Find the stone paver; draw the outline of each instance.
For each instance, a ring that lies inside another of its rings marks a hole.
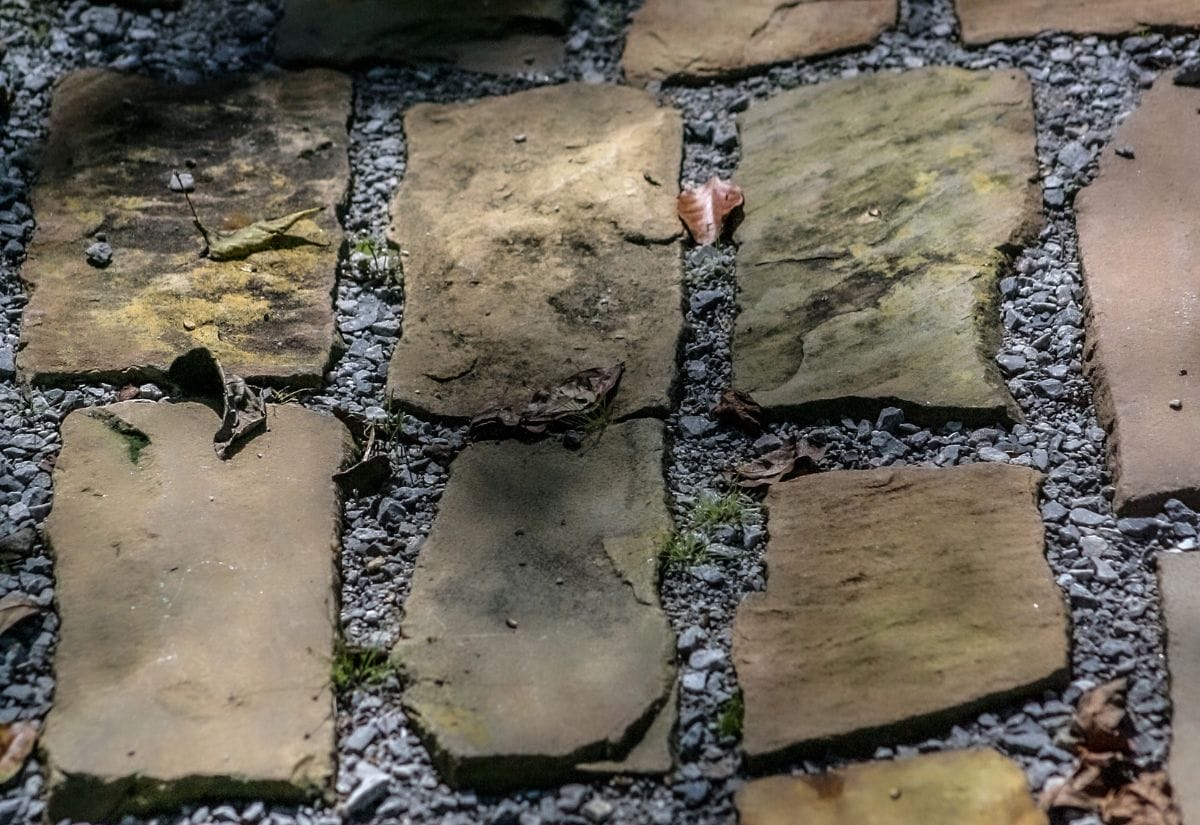
[[[622,60],[628,80],[637,84],[666,79],[703,80],[715,77],[741,74],[770,64],[829,53],[870,43],[897,20],[897,0],[744,0],[722,3],[705,0],[648,0],[634,15]]]
[[[626,363],[616,402],[618,415],[665,411],[675,374],[675,356],[682,323],[678,237],[681,231],[675,208],[681,159],[681,123],[677,111],[658,107],[647,93],[625,87],[568,84],[465,104],[415,106],[404,118],[410,156],[405,179],[392,204],[393,235],[409,254],[405,263],[406,310],[404,328],[389,370],[389,390],[404,405],[435,416],[470,417],[498,401],[525,403],[533,392],[581,370]]]
[[[738,609],[734,627],[734,661],[745,699],[743,742],[749,764],[755,767],[830,746],[862,747],[918,739],[924,732],[991,705],[1066,682],[1068,661],[1068,634],[1062,598],[1043,556],[1043,527],[1036,500],[1040,476],[1030,469],[1007,465],[978,464],[948,469],[912,468],[830,472],[773,485],[765,502],[770,515],[766,592],[750,594]]]
[[[1047,825],[1047,816],[1035,806],[1022,767],[992,750],[970,750],[929,754],[899,761],[864,763],[814,777],[771,777],[750,782],[735,796],[741,825],[963,825]]]
[[[1196,598],[1200,590],[1200,554],[1160,554],[1158,558],[1159,582],[1168,647],[1167,652],[1172,710],[1172,739],[1168,768],[1174,790],[1174,797],[1185,823],[1200,822],[1200,785],[1195,780],[1200,774],[1200,601]]]
[[[1200,465],[1195,448],[1200,442],[1200,294],[1196,279],[1200,258],[1200,182],[1194,172],[1200,165],[1200,141],[1180,136],[1194,134],[1200,102],[1200,90],[1175,86],[1166,75],[1144,97],[1138,110],[1119,128],[1110,146],[1135,148],[1133,160],[1116,156],[1111,149],[1104,151],[1098,179],[1077,197],[1077,220],[1088,307],[1086,367],[1093,384],[1098,415],[1108,434],[1109,463],[1115,479],[1114,507],[1122,514],[1155,514],[1170,497],[1200,508]]]
[[[409,680],[404,702],[426,741],[444,782],[494,790],[557,782],[591,763],[623,759],[644,735],[674,687],[674,639],[658,602],[656,558],[661,537],[670,530],[661,465],[664,427],[658,421],[642,420],[609,427],[595,448],[572,452],[555,443],[481,442],[468,447],[452,464],[451,478],[431,532],[419,555],[395,656]]]
[[[296,63],[320,63],[344,66],[371,61],[450,62],[469,70],[499,73],[551,70],[562,63],[567,11],[567,0],[461,0],[452,3],[414,0],[287,0],[276,40],[276,55],[282,61]]]
[[[329,683],[335,621],[335,563],[341,519],[335,483],[330,479],[353,448],[347,431],[335,418],[289,406],[270,407],[270,429],[227,462],[216,458],[211,442],[220,417],[204,405],[127,402],[69,414],[63,425],[63,449],[54,473],[55,503],[45,531],[54,554],[62,637],[55,657],[57,692],[42,741],[49,760],[50,819],[111,820],[123,812],[174,807],[193,798],[301,799],[326,790],[333,770],[334,702]]]
[[[841,414],[858,407],[902,406],[915,418],[993,419],[1019,415],[993,360],[1000,340],[997,277],[1004,258],[999,249],[1034,237],[1040,221],[1030,86],[1023,72],[973,72],[948,67],[837,81],[786,92],[752,108],[741,120],[743,160],[737,176],[746,193],[746,218],[738,232],[739,313],[733,348],[735,385],[776,415]]]
[[[128,378],[157,377],[176,357],[197,346],[207,346],[231,372],[250,379],[269,378],[292,384],[316,384],[331,356],[335,333],[331,299],[342,232],[335,213],[349,179],[346,124],[352,95],[349,77],[322,70],[185,87],[162,84],[139,76],[89,69],[70,74],[55,91],[41,174],[31,196],[37,227],[22,274],[32,293],[22,326],[23,344],[17,364],[32,381],[59,382],[86,374],[91,378],[115,379],[122,371],[137,368]],[[205,245],[182,194],[169,188],[173,169],[193,176],[195,190],[190,196],[202,221],[213,232],[231,232],[252,223],[319,206],[324,210],[297,223],[276,247],[241,260],[215,261],[200,257]],[[101,268],[90,264],[85,252],[102,238],[112,247],[111,263]]]
[[[1048,31],[1063,31],[1084,34],[1116,34],[1138,30],[1148,26],[1177,27],[1200,27],[1200,4],[1193,0],[955,0],[956,10],[961,24],[963,40],[969,44],[979,44],[995,40],[1029,37]]]

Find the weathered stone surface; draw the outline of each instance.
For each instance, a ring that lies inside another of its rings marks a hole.
[[[898,761],[859,764],[818,776],[772,777],[749,782],[736,795],[741,825],[972,825],[1047,825],[1047,816],[1035,806],[1024,774],[1019,765],[992,750],[970,750],[929,754]]]
[[[1172,710],[1172,740],[1168,768],[1174,790],[1174,798],[1186,823],[1200,822],[1200,785],[1194,779],[1200,776],[1200,598],[1200,554],[1163,554],[1158,557],[1159,581],[1167,640],[1167,664],[1169,669]]]
[[[1190,138],[1195,132],[1200,90],[1175,86],[1167,75],[1145,95],[1138,110],[1118,128],[1112,146],[1134,146],[1135,158],[1129,159],[1104,151],[1098,178],[1076,200],[1087,309],[1086,369],[1092,382],[1099,419],[1109,434],[1107,446],[1115,484],[1114,506],[1122,515],[1152,515],[1171,497],[1200,508],[1200,461],[1196,452],[1200,439],[1200,297],[1196,281],[1200,249],[1200,181],[1195,174],[1200,165],[1200,141]]]
[[[336,419],[288,405],[270,407],[269,430],[228,461],[217,460],[211,442],[220,417],[205,405],[130,402],[69,414],[63,425],[64,448],[54,472],[55,500],[46,533],[54,553],[62,634],[55,660],[58,687],[43,739],[49,766],[50,817],[97,821],[204,797],[301,799],[327,789],[334,764],[333,696],[329,683],[335,616],[335,562],[341,518],[336,488],[331,479],[352,447],[347,431]]]
[[[677,681],[670,691],[666,702],[662,707],[639,743],[622,759],[596,762],[578,765],[582,773],[602,774],[649,775],[664,774],[670,771],[674,763],[670,742],[678,711],[678,694],[679,686]]]
[[[404,329],[389,370],[389,390],[404,405],[435,416],[469,417],[498,400],[523,404],[535,390],[583,369],[626,363],[617,403],[618,415],[666,411],[682,321],[676,197],[681,159],[681,121],[676,111],[658,107],[647,93],[625,87],[568,84],[465,104],[415,106],[404,118],[410,158],[405,180],[392,205],[394,236],[410,254],[405,263],[406,311]]]
[[[380,60],[452,62],[466,69],[497,73],[550,70],[563,62],[566,0],[468,0],[451,3],[412,0],[287,0],[276,40],[276,55],[281,61],[341,65]]]
[[[735,75],[770,64],[833,52],[869,43],[897,21],[897,0],[740,0],[734,3],[717,3],[706,0],[649,0],[634,14],[622,60],[627,78],[634,83],[668,79],[701,80],[724,75]]]
[[[738,276],[740,309],[733,346],[735,383],[773,413],[791,416],[845,411],[849,407],[903,406],[911,417],[985,419],[1019,415],[993,360],[1001,337],[996,278],[1005,258],[1000,250],[1034,236],[1040,220],[1030,85],[1021,71],[974,72],[953,68],[938,68],[833,82],[785,93],[752,108],[741,122],[743,158],[738,177],[746,193],[746,218],[739,230]]]
[[[85,70],[68,75],[55,91],[41,176],[31,195],[38,226],[22,274],[33,292],[22,323],[23,346],[17,364],[32,380],[50,382],[84,374],[111,379],[128,370],[127,380],[156,377],[176,357],[197,346],[206,346],[235,374],[296,384],[316,384],[331,356],[335,333],[331,300],[342,233],[335,212],[349,179],[346,129],[352,92],[348,77],[321,70],[182,87],[103,70]],[[192,174],[196,184],[190,199],[208,229],[223,232],[319,205],[325,210],[296,224],[291,232],[314,243],[286,241],[245,259],[220,262],[200,257],[205,246],[183,195],[168,188],[173,170]],[[113,251],[111,264],[101,269],[89,264],[85,251],[103,234]]]
[[[451,479],[429,537],[420,553],[394,657],[409,678],[404,700],[413,721],[421,729],[444,782],[490,789],[555,782],[591,763],[622,760],[645,734],[674,687],[674,640],[658,602],[656,556],[661,536],[670,529],[661,466],[663,427],[659,421],[642,420],[611,426],[593,449],[571,452],[556,443],[482,442],[468,447],[452,465]]]
[[[1194,0],[955,0],[964,43],[979,44],[999,39],[1029,37],[1045,31],[1064,31],[1085,34],[1116,34],[1133,31],[1147,26],[1200,27],[1200,5]]]
[[[734,661],[745,698],[744,745],[749,763],[756,766],[831,746],[846,748],[873,747],[898,739],[910,741],[961,716],[1066,681],[1068,661],[1068,634],[1062,598],[1043,556],[1043,528],[1036,502],[1040,476],[1030,469],[1009,465],[979,464],[947,469],[910,468],[831,472],[774,485],[765,500],[770,514],[767,591],[749,595],[738,609],[734,630]]]

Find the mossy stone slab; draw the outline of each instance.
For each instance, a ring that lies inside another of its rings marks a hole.
[[[647,751],[636,747],[649,736],[667,738],[672,722],[654,724],[675,688],[674,639],[657,596],[657,553],[670,527],[662,471],[663,423],[646,419],[610,426],[592,448],[571,452],[557,443],[481,442],[469,446],[451,465],[450,480],[430,534],[420,551],[394,657],[405,673],[404,706],[426,742],[443,782],[491,791],[558,783],[571,776],[608,770],[637,772],[665,768],[660,744]]]
[[[1174,85],[1167,73],[1143,96],[1140,106],[1118,128],[1110,146],[1134,146],[1135,158],[1119,157],[1110,147],[1103,152],[1097,179],[1076,198],[1079,245],[1085,286],[1086,328],[1085,370],[1093,385],[1098,418],[1108,433],[1106,447],[1115,487],[1114,506],[1121,515],[1154,515],[1173,497],[1200,508],[1200,341],[1197,337],[1197,275],[1200,270],[1200,142],[1195,136],[1200,106],[1200,90]]]
[[[276,38],[276,57],[286,63],[314,63],[341,66],[380,61],[449,62],[466,69],[492,73],[509,73],[552,70],[563,62],[567,11],[567,0],[457,0],[453,2],[431,2],[427,0],[287,0]]]
[[[732,652],[745,703],[743,744],[748,762],[754,769],[825,749],[866,750],[900,741],[913,741],[980,711],[1066,682],[1069,662],[1068,626],[1061,593],[1044,558],[1043,528],[1037,502],[1040,474],[1014,465],[978,464],[946,469],[916,468],[829,472],[776,484],[768,492],[767,589],[747,596],[736,613]]]
[[[533,392],[581,370],[624,363],[625,371],[615,403],[618,418],[641,413],[666,414],[676,373],[675,358],[682,328],[680,226],[675,210],[681,159],[682,133],[680,113],[660,106],[644,91],[618,86],[568,84],[463,104],[414,106],[404,116],[409,155],[406,176],[392,203],[392,237],[405,251],[405,324],[389,369],[389,392],[404,406],[431,416],[468,419],[498,401],[523,406]]]
[[[39,181],[31,193],[37,225],[22,273],[32,295],[24,317],[18,367],[34,382],[157,379],[179,355],[201,345],[211,350],[228,370],[244,378],[297,385],[316,385],[332,357],[336,332],[331,300],[342,233],[336,213],[349,180],[347,122],[352,88],[348,76],[323,70],[226,79],[195,86],[172,85],[106,70],[87,69],[69,74],[55,89]],[[227,232],[312,207],[325,209],[291,228],[295,238],[240,260],[216,261],[200,256],[206,247],[183,194],[168,188],[174,171],[193,175],[196,190],[189,195],[201,220],[210,231]],[[89,263],[85,252],[102,234],[113,249],[112,262],[102,269]]]
[[[1047,815],[1036,807],[1021,766],[993,750],[980,749],[929,754],[897,761],[863,763],[816,776],[773,777],[751,781],[737,792],[736,801],[741,825],[1048,825]]]
[[[771,64],[829,53],[870,43],[897,20],[897,0],[743,0],[721,3],[708,0],[649,0],[634,13],[622,59],[627,79],[638,84],[667,80],[700,81],[722,76],[739,75]]]
[[[212,445],[221,417],[204,405],[130,401],[71,413],[63,423],[63,449],[54,471],[55,500],[45,531],[54,555],[61,635],[55,658],[56,696],[42,739],[48,765],[49,818],[110,822],[125,814],[167,810],[198,800],[261,799],[295,802],[328,793],[334,766],[334,703],[330,675],[336,616],[335,574],[341,519],[338,491],[331,477],[354,450],[348,431],[335,418],[288,405],[268,407],[269,429],[226,462],[217,458]]]
[[[1019,71],[974,72],[955,68],[934,68],[831,82],[783,93],[753,108],[740,119],[743,159],[737,175],[746,192],[746,216],[738,234],[737,277],[740,289],[733,352],[735,386],[752,394],[771,414],[793,416],[840,414],[895,405],[930,423],[946,419],[991,420],[1020,416],[994,362],[1001,335],[997,279],[1010,251],[1034,236],[1041,221],[1029,80]]]
[[[955,0],[956,11],[962,28],[962,38],[966,44],[981,44],[996,40],[1032,37],[1044,32],[1058,31],[1085,34],[1117,34],[1140,31],[1148,27],[1200,28],[1200,4],[1192,0]]]

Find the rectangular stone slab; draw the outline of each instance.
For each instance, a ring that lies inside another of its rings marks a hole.
[[[733,344],[734,383],[778,417],[839,415],[860,408],[864,415],[889,404],[905,408],[911,418],[987,420],[1020,416],[993,360],[1001,337],[997,279],[1006,257],[1000,252],[1034,237],[1040,222],[1030,83],[1020,71],[975,72],[954,68],[935,68],[832,82],[786,92],[753,107],[740,119],[743,159],[737,175],[746,195],[746,217],[738,232],[739,310]]]
[[[740,825],[932,825],[1047,825],[1047,816],[1035,806],[1022,767],[995,751],[983,749],[934,753],[896,761],[863,763],[816,776],[770,777],[749,782],[735,795]]]
[[[1186,823],[1200,822],[1200,787],[1195,780],[1200,774],[1200,598],[1200,554],[1159,554],[1157,561],[1162,607],[1167,639],[1167,665],[1170,677],[1170,695],[1172,707],[1172,739],[1168,769],[1174,791],[1174,798]]]
[[[405,250],[405,318],[389,372],[389,390],[404,406],[438,417],[468,418],[497,401],[523,406],[535,390],[580,371],[625,362],[625,371],[616,402],[618,416],[666,411],[675,374],[675,357],[682,324],[679,225],[675,210],[681,159],[681,118],[675,110],[658,107],[651,95],[627,87],[568,84],[465,104],[415,106],[404,116],[409,155],[406,176],[392,204],[392,234]]]
[[[238,798],[300,800],[328,790],[333,768],[334,706],[330,677],[335,621],[335,568],[341,520],[337,487],[331,479],[353,447],[347,431],[337,419],[289,405],[269,407],[269,429],[226,462],[215,457],[212,440],[220,417],[205,405],[131,402],[71,413],[63,423],[63,449],[54,473],[55,502],[45,532],[54,554],[62,637],[55,656],[56,696],[42,740],[49,764],[49,817],[103,822],[126,813],[176,807],[189,800]]]
[[[741,74],[771,64],[819,55],[870,43],[884,30],[896,23],[897,0],[801,0],[795,3],[778,0],[740,0],[726,4],[707,0],[649,0],[634,13],[622,59],[627,79],[640,84],[667,79],[699,81],[715,77]]]
[[[772,486],[765,502],[768,511],[767,590],[749,595],[737,610],[733,641],[734,660],[745,703],[743,746],[753,769],[826,748],[867,749],[897,741],[913,741],[988,707],[1065,683],[1068,672],[1068,630],[1062,596],[1044,559],[1042,522],[1036,501],[1041,475],[1014,465],[977,464],[947,469],[912,468],[825,472]]]
[[[595,446],[572,452],[553,439],[531,444],[514,441],[473,443],[454,462],[440,508],[417,562],[394,659],[405,673],[405,707],[423,736],[443,782],[490,791],[553,784],[582,773],[667,771],[671,762],[663,746],[674,718],[659,723],[675,689],[674,638],[658,600],[657,557],[663,536],[671,530],[662,473],[663,423],[644,419],[608,427]]]
[[[1200,177],[1200,137],[1197,132],[1200,90],[1176,86],[1166,74],[1144,96],[1139,108],[1118,128],[1110,147],[1131,146],[1136,154],[1132,160],[1116,156],[1110,148],[1103,152],[1098,179],[1078,196],[1076,203],[1087,312],[1085,368],[1094,386],[1098,417],[1109,434],[1106,448],[1115,484],[1114,508],[1123,515],[1152,515],[1171,497],[1200,508],[1200,231]]]
[[[249,379],[315,386],[332,356],[335,334],[332,298],[342,234],[336,213],[349,179],[347,126],[352,88],[347,76],[322,70],[216,81],[198,86],[177,86],[105,70],[88,69],[69,74],[55,89],[40,178],[31,195],[37,226],[22,273],[32,294],[24,317],[18,367],[36,382],[157,378],[178,356],[197,346],[207,346],[229,371]],[[213,232],[231,232],[252,223],[319,206],[323,211],[296,224],[276,248],[221,263],[200,256],[205,246],[183,195],[168,188],[174,170],[193,175],[196,187],[190,197],[202,222]],[[100,269],[88,263],[85,252],[101,233],[113,249],[111,265]]]
[[[276,39],[276,58],[286,63],[319,63],[342,66],[381,61],[446,61],[467,69],[496,73],[549,71],[563,63],[567,9],[565,0],[456,0],[452,2],[431,2],[427,0],[286,0]]]
[[[955,0],[956,10],[961,24],[963,41],[969,44],[980,44],[995,40],[1029,37],[1048,31],[1063,31],[1084,34],[1118,34],[1148,27],[1200,27],[1200,4],[1193,0]]]

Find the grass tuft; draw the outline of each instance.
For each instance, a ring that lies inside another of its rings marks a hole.
[[[758,507],[746,494],[735,490],[721,495],[705,492],[694,504],[690,516],[691,524],[700,529],[727,524],[745,524],[758,514]]]
[[[361,648],[352,646],[339,636],[335,645],[334,655],[331,666],[331,682],[338,693],[362,686],[382,683],[390,676],[397,673],[397,667],[390,659],[386,651],[374,648]]]
[[[678,531],[664,538],[661,554],[668,564],[679,566],[689,566],[701,563],[708,558],[707,543],[703,537],[691,531]]]
[[[737,738],[741,736],[745,712],[743,695],[739,690],[722,707],[717,719],[717,733],[722,738]]]

